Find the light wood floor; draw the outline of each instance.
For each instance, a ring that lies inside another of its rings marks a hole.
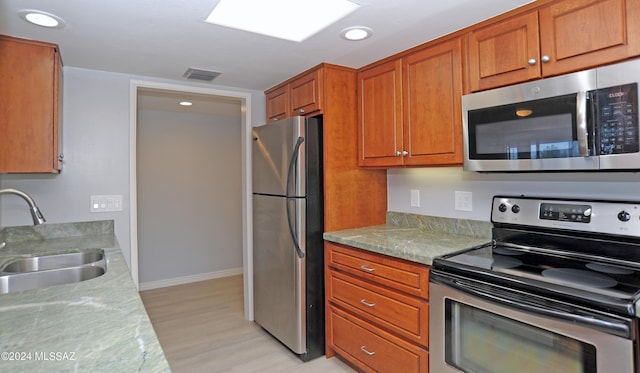
[[[261,373],[328,373],[355,372],[337,358],[327,359],[323,356],[303,364],[297,357],[256,324],[245,320],[243,310],[243,294],[242,275],[223,278],[188,284],[144,291],[140,293],[144,304],[171,368],[174,373],[188,372]]]

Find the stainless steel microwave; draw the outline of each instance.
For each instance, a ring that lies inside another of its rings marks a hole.
[[[638,84],[640,80],[640,59],[569,74],[466,95],[462,99],[464,144],[464,170],[491,172],[622,170],[640,170],[640,126],[638,118]]]

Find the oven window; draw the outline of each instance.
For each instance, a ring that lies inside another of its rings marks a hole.
[[[596,373],[596,351],[594,346],[583,342],[464,304],[447,299],[445,307],[446,312],[445,359],[448,364],[454,366],[464,372],[483,373]]]

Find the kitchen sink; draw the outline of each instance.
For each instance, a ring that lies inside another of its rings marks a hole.
[[[75,283],[92,279],[101,276],[106,272],[106,268],[102,266],[85,265],[85,266],[72,267],[22,273],[0,274],[0,294],[17,292],[48,287],[56,285]]]
[[[37,256],[13,260],[0,268],[0,294],[17,292],[85,281],[104,275],[106,271],[106,260],[104,250],[100,249],[91,249],[86,251],[67,253]]]
[[[104,251],[100,249],[85,250],[87,251],[60,254],[39,256],[18,259],[10,262],[1,268],[0,272],[11,273],[19,273],[39,271],[72,267],[75,267],[97,262],[104,260]]]

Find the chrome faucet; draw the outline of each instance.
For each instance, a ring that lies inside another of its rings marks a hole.
[[[46,221],[39,209],[32,198],[26,193],[16,189],[9,188],[7,189],[0,189],[0,195],[5,194],[13,194],[17,195],[21,197],[28,203],[33,221],[33,225],[38,225],[42,224]]]

